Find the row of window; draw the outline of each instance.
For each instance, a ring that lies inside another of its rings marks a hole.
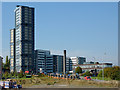
[[[111,65],[92,65],[90,66],[79,66],[82,68],[98,68],[107,67],[111,67]],[[73,66],[73,68],[76,68],[78,66]]]

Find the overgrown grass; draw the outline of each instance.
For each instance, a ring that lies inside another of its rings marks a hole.
[[[103,78],[101,77],[90,77],[93,79],[103,80]],[[104,80],[107,81],[111,81],[113,79],[104,77]]]
[[[117,86],[113,83],[115,82],[109,81],[111,82],[107,81],[105,82],[107,83],[103,82],[94,81],[82,80],[69,80],[61,79],[57,79],[46,77],[34,77],[30,78],[24,78],[16,79],[18,83],[22,84],[23,88],[26,88],[33,85],[57,85],[55,84],[61,85],[65,85],[77,87],[86,87],[84,86],[92,87],[90,86],[99,87],[115,87]],[[102,78],[94,77],[91,78],[93,79],[97,79],[102,80]],[[112,79],[105,78],[105,80],[110,80]]]
[[[15,79],[22,80],[31,79],[33,78],[17,78]]]

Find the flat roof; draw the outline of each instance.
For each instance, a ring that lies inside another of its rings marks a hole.
[[[72,65],[74,66],[78,66],[83,65],[81,66],[88,65],[112,65],[112,63],[101,63],[97,64],[82,64]]]
[[[35,8],[27,5],[26,5],[16,5],[16,7],[24,7],[33,8]]]

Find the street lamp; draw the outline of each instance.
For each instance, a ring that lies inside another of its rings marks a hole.
[[[104,79],[104,64],[102,64],[102,69],[103,67],[102,73],[103,81]]]
[[[94,76],[96,76],[96,72],[95,69],[96,71],[95,66],[93,72]],[[95,57],[93,57],[93,61],[95,65]]]
[[[92,62],[95,62],[95,57],[93,57],[94,61]]]
[[[103,66],[103,70],[102,75],[104,81],[104,63],[101,65]],[[104,53],[104,57],[105,59],[106,52]]]

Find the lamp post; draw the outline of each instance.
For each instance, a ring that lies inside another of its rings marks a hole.
[[[103,81],[104,79],[104,63],[102,63],[103,68],[102,66],[103,70],[102,73]],[[106,52],[104,53],[104,57],[105,59]]]
[[[96,76],[95,67],[94,68],[93,72],[94,76]],[[95,65],[95,57],[93,57],[93,61]]]
[[[94,61],[92,62],[95,62],[95,57],[93,57]]]
[[[102,64],[102,69],[103,67],[102,74],[102,78],[104,81],[104,64]]]

